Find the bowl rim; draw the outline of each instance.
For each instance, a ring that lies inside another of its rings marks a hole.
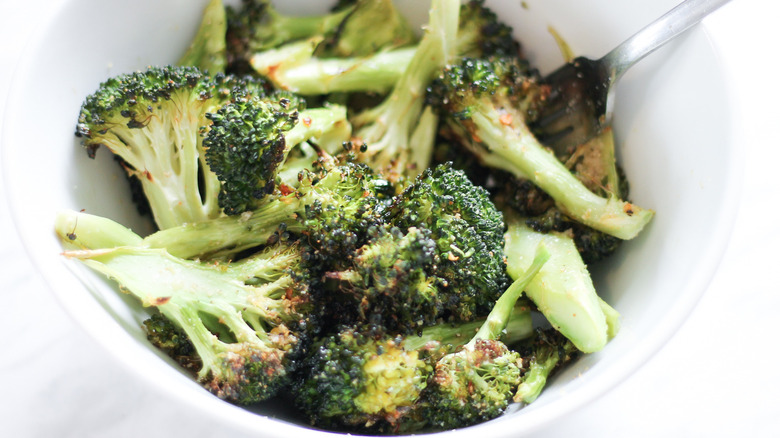
[[[568,394],[549,406],[543,406],[524,416],[522,425],[503,421],[492,421],[460,429],[417,435],[426,436],[471,437],[475,431],[515,435],[537,431],[556,418],[566,415],[590,401],[598,399],[613,389],[637,371],[667,344],[693,311],[713,279],[732,237],[742,191],[745,162],[744,155],[730,147],[728,174],[723,177],[729,180],[720,210],[712,213],[716,218],[714,228],[716,238],[709,241],[694,273],[679,289],[689,291],[659,322],[659,326],[647,334],[642,344],[611,362],[609,377],[603,372],[588,385]],[[31,66],[38,50],[46,41],[47,30],[68,6],[68,2],[61,2],[53,8],[27,41],[12,74],[0,132],[0,177],[4,179],[5,204],[24,251],[36,271],[44,280],[45,286],[75,323],[89,336],[100,344],[126,371],[144,381],[149,389],[178,400],[217,421],[229,420],[232,427],[237,427],[247,432],[261,432],[270,437],[287,438],[291,432],[305,437],[340,436],[345,434],[323,430],[279,420],[226,403],[204,392],[202,397],[191,397],[189,392],[170,391],[155,384],[158,379],[137,369],[122,359],[128,354],[124,348],[120,348],[113,338],[88,329],[88,324],[78,318],[78,312],[57,290],[57,281],[46,268],[45,258],[30,249],[31,231],[24,227],[24,216],[13,207],[18,204],[11,182],[14,172],[9,166],[8,151],[17,136],[11,109],[24,98],[21,89],[15,86]],[[690,31],[701,31],[712,48],[719,66],[726,63],[712,34],[713,30],[706,18]],[[743,112],[733,86],[724,91],[734,121],[739,120]],[[729,127],[728,144],[736,144],[742,136],[742,123],[732,123]],[[721,68],[718,72],[725,77],[725,84],[731,84],[731,69]],[[214,401],[205,405],[201,402],[206,397]],[[354,436],[370,436],[351,433]]]

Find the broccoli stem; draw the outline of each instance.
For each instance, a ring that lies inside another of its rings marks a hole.
[[[529,265],[534,250],[542,241],[552,254],[548,262],[528,285],[525,292],[551,324],[567,338],[580,350],[587,353],[598,351],[607,344],[609,332],[618,330],[616,313],[611,316],[612,328],[608,325],[601,301],[598,296],[589,273],[572,239],[563,233],[538,233],[529,228],[519,218],[508,216],[505,251],[507,259],[507,270],[511,278],[519,278],[525,267]]]
[[[265,41],[260,45],[253,48],[257,51],[269,49],[290,41],[311,37],[317,35],[324,35],[334,30],[352,13],[354,8],[346,8],[329,14],[321,15],[311,15],[297,16],[280,14],[274,7],[269,7],[266,11],[271,28],[263,29],[264,34],[271,36],[269,41]]]
[[[225,38],[227,27],[226,11],[222,0],[211,0],[204,10],[202,20],[193,41],[179,60],[178,64],[184,66],[193,66],[213,74],[224,72],[226,64],[226,42]]]
[[[128,228],[108,218],[70,210],[65,210],[57,213],[55,220],[55,231],[67,247],[75,249],[86,249],[109,248],[120,246],[129,246],[140,245],[142,241],[141,237]]]
[[[446,323],[424,328],[418,336],[411,335],[405,338],[402,345],[407,351],[420,350],[430,343],[437,342],[443,345],[449,344],[455,346],[465,345],[485,323],[486,317],[468,322],[451,324]],[[528,338],[533,334],[533,325],[530,311],[527,304],[519,303],[512,307],[506,317],[506,327],[498,332],[497,336],[500,336],[502,341],[507,344],[512,344]]]
[[[622,239],[633,239],[652,218],[653,212],[614,197],[602,198],[589,190],[549,151],[536,139],[519,116],[507,120],[507,113],[501,113],[488,98],[479,100],[471,116],[471,120],[477,128],[476,135],[488,147],[489,151],[476,151],[486,164],[511,172],[520,177],[529,179],[552,197],[564,212],[579,221],[595,229]]]
[[[392,91],[382,103],[357,115],[352,119],[353,125],[357,127],[356,136],[368,147],[367,154],[370,161],[380,168],[391,166],[394,161],[405,168],[408,164],[419,169],[414,163],[410,163],[408,157],[412,148],[418,146],[410,144],[410,137],[420,117],[426,88],[438,72],[455,55],[455,42],[458,29],[460,3],[456,0],[434,0],[431,6],[429,20],[425,33],[405,71],[396,84]],[[424,151],[426,156],[432,154],[430,150]]]
[[[531,263],[522,274],[512,277],[516,279],[504,293],[499,298],[484,322],[474,336],[466,346],[473,349],[479,339],[492,340],[498,340],[510,320],[512,311],[525,288],[529,286],[536,276],[552,256],[544,244],[537,245],[535,254]]]
[[[401,76],[415,53],[415,48],[407,48],[384,51],[368,57],[352,58],[338,58],[322,59],[312,57],[316,46],[310,40],[288,44],[280,48],[255,54],[250,61],[256,71],[269,79],[279,88],[307,95],[318,95],[336,92],[370,92],[385,93],[393,87]]]
[[[304,227],[295,219],[301,208],[294,195],[271,199],[259,208],[241,215],[223,217],[161,230],[144,238],[143,245],[153,248],[165,248],[173,255],[183,258],[218,258],[232,255],[245,250],[268,243],[269,239],[284,226],[287,231],[301,231]]]

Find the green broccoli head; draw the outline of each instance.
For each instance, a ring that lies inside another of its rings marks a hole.
[[[347,124],[345,107],[335,106],[305,110],[305,102],[293,94],[282,92],[276,92],[263,97],[249,96],[235,100],[207,116],[213,122],[203,142],[206,152],[206,161],[222,184],[219,200],[219,204],[227,215],[235,215],[259,207],[267,196],[273,193],[280,181],[278,174],[291,149],[302,142],[320,137],[330,131],[340,131],[342,125]],[[349,140],[345,131],[343,141]]]
[[[429,426],[440,430],[444,430],[467,426],[495,418],[503,413],[511,400],[516,388],[520,381],[522,360],[519,354],[508,349],[501,341],[480,339],[473,345],[453,354],[446,355],[436,363],[431,385],[426,388],[419,406],[421,416],[426,419]]]
[[[232,100],[235,92],[260,96],[266,92],[263,83],[243,80],[220,74],[210,77],[194,67],[170,67],[152,67],[144,71],[116,76],[102,83],[95,93],[88,96],[82,105],[76,132],[91,158],[100,146],[105,146],[121,159],[128,173],[138,179],[148,200],[156,223],[162,229],[216,217],[221,214],[217,199],[220,188],[218,179],[205,163],[201,131],[211,123],[205,116]]]
[[[338,429],[382,430],[392,424],[412,407],[425,385],[430,369],[417,350],[405,350],[402,345],[402,338],[390,336],[378,325],[345,328],[317,342],[301,369],[306,371],[295,391],[297,405],[314,425]]]
[[[469,320],[479,315],[487,313],[508,284],[503,253],[503,235],[505,227],[502,214],[492,202],[486,190],[471,183],[463,172],[455,170],[447,163],[425,171],[398,196],[386,214],[388,222],[402,229],[416,227],[429,229],[436,246],[437,254],[435,275],[440,278],[439,287],[448,298],[447,308],[458,319]]]

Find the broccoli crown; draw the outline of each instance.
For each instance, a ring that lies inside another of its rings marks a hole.
[[[198,371],[202,366],[202,362],[196,351],[194,346],[185,333],[170,320],[164,316],[158,313],[154,313],[146,320],[143,323],[148,339],[151,343],[173,359],[183,368],[194,373]]]
[[[296,403],[314,425],[345,429],[384,427],[393,423],[413,406],[424,386],[431,369],[416,350],[407,351],[402,346],[402,338],[390,336],[378,325],[344,328],[336,334],[324,337],[316,343],[301,369],[307,371],[295,391]]]
[[[75,251],[65,255],[80,259],[92,268],[117,281],[122,288],[138,298],[146,306],[155,307],[170,324],[157,319],[147,323],[147,332],[151,341],[190,370],[199,360],[201,367],[196,376],[205,388],[222,398],[238,404],[251,404],[271,397],[289,383],[296,359],[305,353],[307,347],[318,327],[319,311],[310,295],[306,275],[294,272],[303,269],[304,257],[297,243],[279,243],[241,261],[230,263],[204,262],[185,260],[172,256],[164,250],[131,246],[103,249]],[[193,352],[187,345],[187,341],[192,344]]]
[[[456,353],[444,356],[437,363],[429,386],[424,390],[418,413],[430,427],[443,430],[466,426],[498,417],[507,407],[521,378],[521,358],[519,354],[510,350],[501,341],[480,339],[470,348],[465,348]]]
[[[446,305],[457,319],[469,320],[490,310],[493,303],[505,289],[508,283],[503,252],[503,235],[505,227],[502,214],[494,205],[485,189],[471,183],[462,171],[455,170],[447,163],[425,171],[396,198],[386,215],[388,222],[402,229],[413,227],[427,228],[430,232],[438,253],[436,275],[441,279],[440,284],[449,301]]]
[[[512,28],[500,21],[495,13],[484,4],[484,0],[470,0],[461,7],[457,42],[459,55],[467,57],[483,58],[508,56],[513,57],[519,56],[521,51],[520,44],[514,39]]]
[[[341,293],[339,300],[351,303],[352,311],[335,315],[338,320],[348,323],[355,319],[381,325],[388,329],[408,333],[417,332],[422,327],[434,323],[443,314],[444,293],[439,291],[441,281],[435,274],[437,255],[436,243],[431,237],[430,231],[424,228],[410,228],[404,232],[397,227],[372,228],[370,241],[356,250],[351,267],[344,271],[326,273],[330,279],[340,280],[338,289]]]
[[[284,94],[252,99],[241,99],[228,103],[215,112],[206,115],[213,122],[203,142],[206,152],[206,162],[222,183],[222,189],[219,195],[219,203],[226,214],[238,214],[252,208],[257,202],[275,190],[277,172],[289,149],[284,134],[298,123],[299,110],[305,105],[293,96]]]
[[[597,262],[613,254],[619,247],[622,240],[572,220],[555,207],[551,207],[542,214],[525,218],[525,224],[535,231],[545,233],[570,231],[574,243],[584,262],[590,264]]]
[[[249,94],[261,94],[265,92],[263,83],[222,75],[208,76],[195,67],[151,67],[145,71],[115,76],[102,83],[95,93],[88,96],[82,105],[76,131],[91,158],[100,146],[105,146],[121,159],[127,171],[140,181],[158,226],[162,229],[215,217],[221,214],[218,203],[219,182],[207,166],[203,157],[201,129],[209,124],[206,114],[215,110],[231,100],[234,92]]]
[[[564,364],[578,357],[580,353],[573,343],[555,329],[544,329],[538,328],[534,336],[519,346],[518,350],[523,358],[523,374],[514,397],[515,402],[531,403],[537,398],[546,385],[548,378],[554,374]]]
[[[480,98],[487,97],[499,107],[520,109],[523,113],[523,120],[531,120],[541,102],[541,87],[537,86],[538,75],[530,69],[527,62],[515,57],[501,57],[488,59],[474,58],[464,58],[460,63],[447,66],[439,76],[433,80],[426,95],[426,103],[446,114],[452,119],[465,121],[479,112]]]

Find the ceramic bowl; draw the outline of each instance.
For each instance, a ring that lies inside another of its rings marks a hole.
[[[293,419],[283,406],[264,405],[248,410],[225,403],[208,393],[147,343],[140,322],[146,314],[133,299],[116,293],[114,286],[81,266],[64,260],[52,227],[56,211],[68,208],[106,216],[145,233],[145,229],[128,197],[123,176],[106,151],[98,153],[97,162],[89,160],[73,134],[81,101],[109,76],[176,61],[192,37],[206,0],[138,0],[132,1],[66,0],[44,21],[16,73],[3,130],[2,161],[10,209],[29,255],[55,296],[79,324],[123,364],[134,378],[168,393],[197,412],[237,429],[273,437],[324,435]],[[710,281],[726,245],[734,216],[741,164],[738,152],[738,125],[729,105],[731,90],[716,48],[709,40],[706,21],[632,68],[618,85],[614,124],[619,158],[629,177],[633,202],[656,211],[656,217],[639,237],[625,244],[614,258],[593,272],[599,294],[622,314],[622,331],[603,351],[583,357],[555,378],[536,402],[522,409],[513,405],[503,417],[469,428],[446,432],[442,436],[518,437],[562,417],[619,384],[661,348],[688,315]],[[673,6],[676,1],[610,0],[499,0],[486,2],[514,29],[531,61],[545,73],[563,61],[549,29],[557,31],[578,55],[597,57]],[[328,1],[285,0],[277,2],[281,11],[315,13],[327,10]],[[398,5],[416,26],[427,21],[427,1],[398,0]]]

